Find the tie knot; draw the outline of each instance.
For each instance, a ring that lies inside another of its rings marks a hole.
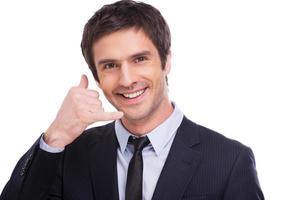
[[[134,145],[134,152],[141,151],[142,151],[144,147],[148,145],[150,142],[147,136],[143,137],[135,138],[132,136],[130,136],[128,141],[129,143]]]

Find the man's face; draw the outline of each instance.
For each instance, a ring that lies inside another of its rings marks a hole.
[[[147,118],[164,111],[163,101],[164,102],[168,101],[166,77],[170,69],[170,57],[169,55],[164,70],[162,68],[158,51],[150,40],[141,29],[139,30],[133,28],[115,32],[103,37],[94,43],[93,47],[94,59],[96,66],[99,79],[99,86],[103,91],[106,97],[113,106],[118,110],[124,112],[125,119],[132,121],[147,119]]]

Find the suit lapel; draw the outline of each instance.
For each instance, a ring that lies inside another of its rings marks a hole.
[[[118,144],[114,129],[113,123],[107,125],[103,131],[95,140],[91,141],[88,147],[90,151],[89,153],[90,159],[89,157],[90,172],[93,185],[94,199],[99,200],[104,199],[117,200],[119,197],[118,193],[117,174],[116,161],[117,163],[117,152]]]
[[[153,195],[152,200],[166,199],[170,199],[174,200],[177,199],[181,199],[187,186],[200,162],[201,154],[195,151],[190,147],[199,143],[199,137],[197,133],[197,126],[186,118],[184,117],[183,121],[178,129],[172,145],[168,156],[158,181]]]

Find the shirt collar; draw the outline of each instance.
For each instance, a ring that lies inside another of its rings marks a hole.
[[[174,109],[171,115],[162,123],[150,132],[145,135],[147,135],[154,150],[157,155],[159,155],[163,149],[168,143],[180,125],[183,119],[183,114],[176,104],[172,102]],[[121,151],[123,154],[125,150],[127,145],[129,136],[135,136],[127,130],[123,125],[121,121],[122,120],[116,120],[115,123],[115,130],[119,145]]]

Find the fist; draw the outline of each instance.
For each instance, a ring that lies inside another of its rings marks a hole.
[[[88,79],[86,75],[82,75],[79,85],[70,89],[67,94],[59,110],[55,119],[47,130],[44,135],[44,139],[47,144],[53,147],[64,147],[68,144],[75,140],[87,127],[95,122],[102,121],[115,120],[121,118],[124,114],[121,112],[105,112],[102,106],[102,102],[99,98],[99,94],[97,91],[88,89]]]

